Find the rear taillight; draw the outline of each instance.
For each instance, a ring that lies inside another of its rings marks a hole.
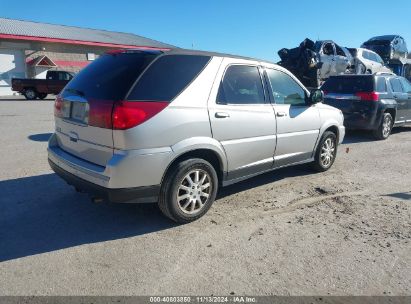
[[[366,101],[378,101],[379,99],[379,93],[375,92],[357,92],[355,95],[361,99],[359,100]]]
[[[90,99],[88,102],[89,106],[88,125],[91,126],[110,129],[112,128],[112,117],[113,105],[113,101],[109,100],[100,100]]]
[[[62,117],[63,115],[63,111],[62,113],[63,107],[63,100],[60,95],[57,95],[55,100],[54,107],[54,116],[57,117]]]
[[[131,128],[143,123],[163,110],[170,102],[157,102],[135,101],[122,101],[114,102],[110,100],[100,100],[90,99],[88,102],[88,125],[101,128],[123,130]],[[54,112],[56,117],[63,117],[64,105],[63,99],[58,95],[55,101]]]
[[[113,129],[119,130],[123,130],[131,128],[141,124],[154,116],[163,110],[170,102],[156,102],[134,101],[121,101],[115,103],[112,114],[112,125]]]

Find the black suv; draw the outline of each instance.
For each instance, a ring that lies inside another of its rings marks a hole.
[[[385,139],[389,137],[393,126],[399,126],[411,123],[411,83],[404,78],[391,74],[378,73],[373,75],[343,75],[330,77],[321,88],[324,92],[324,103],[340,109],[343,113],[344,117],[344,124],[347,129],[356,129],[371,130],[377,139]]]

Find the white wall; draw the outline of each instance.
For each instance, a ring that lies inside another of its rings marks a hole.
[[[10,49],[4,49],[0,48],[0,96],[8,95],[12,95],[14,93],[11,89],[11,78],[22,78],[26,77],[26,67],[25,58],[24,54],[22,50]]]

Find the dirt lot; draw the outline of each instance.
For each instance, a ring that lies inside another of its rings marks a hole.
[[[47,163],[46,142],[53,129],[53,101],[0,100],[1,157],[0,162],[0,295],[216,295],[240,294],[257,295],[411,295],[411,128],[397,129],[388,141],[375,142],[365,133],[348,134],[334,166],[328,173],[314,174],[303,166],[276,171],[224,189],[208,214],[199,221],[179,227],[163,217],[155,205],[92,204],[86,195],[77,193],[51,172]]]

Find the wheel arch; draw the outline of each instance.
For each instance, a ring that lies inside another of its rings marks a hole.
[[[330,131],[336,134],[337,139],[337,143],[339,143],[340,138],[340,134],[339,125],[337,121],[332,119],[333,120],[329,120],[325,123],[324,123],[320,129],[319,135],[313,151],[313,156],[317,150],[319,144],[323,135],[326,131]]]
[[[388,113],[391,114],[391,115],[393,119],[393,123],[395,123],[396,115],[397,113],[395,112],[397,112],[395,108],[389,107],[385,109],[384,112],[384,113]]]
[[[339,132],[339,128],[335,125],[332,125],[328,127],[324,130],[323,134],[328,131],[330,131],[334,133],[336,135],[337,139],[337,144],[339,141],[339,136],[340,136]]]
[[[184,160],[192,158],[199,158],[203,159],[207,161],[213,166],[216,171],[220,185],[224,175],[227,170],[227,161],[224,149],[219,142],[213,139],[209,138],[201,144],[192,144],[193,141],[198,141],[200,138],[192,138],[172,146],[172,150],[176,153],[174,157],[170,162],[165,170],[162,178],[161,183],[163,183],[165,177],[172,168],[177,164]]]
[[[39,92],[37,91],[36,87],[30,86],[25,86],[27,87],[23,87],[22,92],[24,93],[28,90],[32,90],[37,93]]]

